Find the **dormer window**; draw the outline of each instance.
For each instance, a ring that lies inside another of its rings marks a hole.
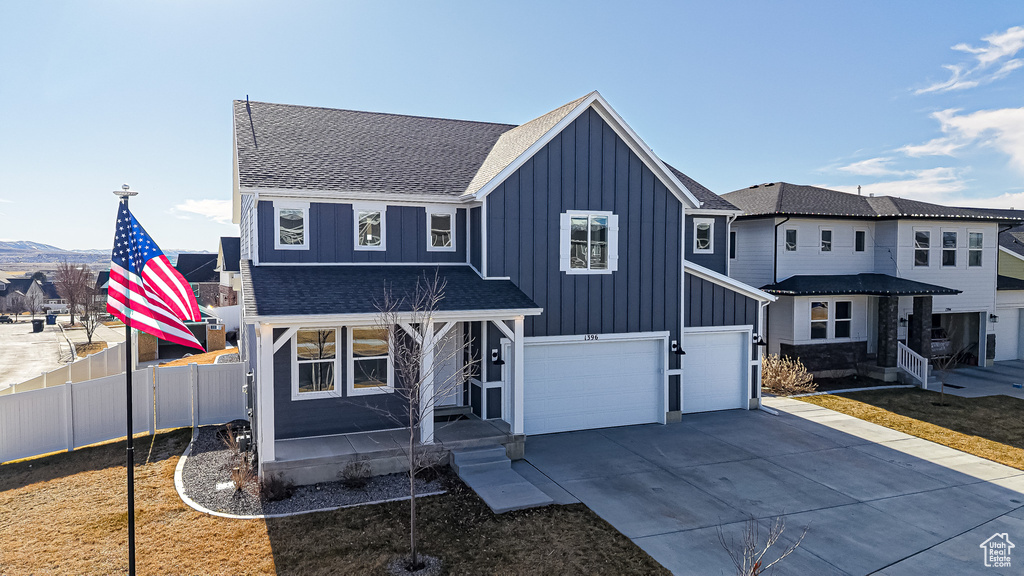
[[[308,221],[309,203],[274,202],[275,219],[277,226],[277,233],[275,237],[275,249],[308,249],[308,230],[306,225]]]
[[[713,239],[714,235],[714,219],[708,218],[694,218],[694,236],[693,253],[714,253]]]
[[[386,207],[379,205],[354,205],[355,231],[355,250],[386,250]]]
[[[427,208],[427,251],[455,251],[456,247],[455,241],[455,208]]]

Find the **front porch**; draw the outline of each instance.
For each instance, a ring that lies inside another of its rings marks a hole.
[[[279,476],[297,485],[304,485],[338,480],[345,469],[351,462],[364,462],[370,467],[370,476],[408,471],[409,428],[275,440],[275,460],[263,462],[264,474]],[[509,424],[501,420],[482,420],[474,416],[467,416],[455,421],[434,423],[433,444],[416,444],[417,453],[425,456],[440,465],[447,465],[450,451],[501,445],[510,459],[522,458],[524,447],[524,435],[512,433]]]

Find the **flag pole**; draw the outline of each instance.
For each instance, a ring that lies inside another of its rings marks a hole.
[[[126,399],[127,477],[128,531],[128,560],[129,576],[135,576],[135,533],[134,502],[134,466],[132,382],[133,356],[131,332],[131,308],[126,306],[125,338],[126,364],[125,368],[126,378]],[[139,193],[131,190],[129,184],[122,184],[122,190],[114,191],[114,194],[119,196],[127,208],[129,198]]]

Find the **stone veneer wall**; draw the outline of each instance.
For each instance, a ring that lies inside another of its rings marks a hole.
[[[799,359],[809,372],[842,371],[850,371],[855,370],[858,364],[866,360],[867,356],[867,342],[862,341],[858,342],[846,342],[797,345],[780,343],[780,355]]]

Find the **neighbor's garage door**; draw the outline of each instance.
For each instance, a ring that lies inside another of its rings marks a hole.
[[[658,422],[663,421],[664,413],[663,339],[601,341],[598,335],[599,341],[564,343],[526,343],[524,363],[524,428],[527,435]]]
[[[1020,313],[1018,308],[997,308],[998,321],[995,325],[996,345],[995,361],[1019,359],[1019,347]]]
[[[682,395],[682,412],[689,413],[741,408],[748,408],[749,387],[748,380],[749,354],[748,347],[750,333],[746,331],[722,331],[718,332],[686,332],[684,340]]]

